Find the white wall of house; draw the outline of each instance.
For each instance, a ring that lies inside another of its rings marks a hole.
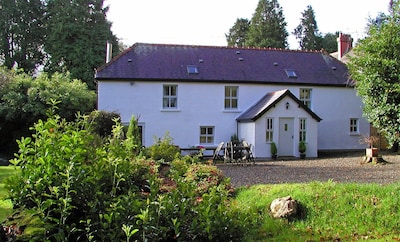
[[[139,118],[139,122],[144,125],[144,146],[152,145],[155,137],[163,137],[167,130],[173,139],[174,143],[183,148],[200,145],[200,126],[213,126],[215,131],[213,144],[207,144],[214,147],[222,141],[229,141],[231,136],[239,131],[235,119],[243,112],[268,92],[285,89],[289,89],[295,96],[299,96],[299,86],[248,84],[237,84],[181,82],[119,81],[106,81],[100,80],[98,84],[98,110],[114,111],[121,113],[122,121],[128,123],[133,114]],[[362,104],[360,98],[356,96],[355,90],[351,88],[314,86],[304,87],[305,88],[312,88],[312,110],[323,119],[318,125],[318,150],[361,149],[365,146],[359,142],[361,136],[350,134],[350,118],[359,118],[359,134],[369,134],[369,124],[362,116]],[[178,109],[171,111],[162,109],[163,84],[178,84]],[[224,86],[239,86],[238,97],[239,95],[238,109],[233,111],[224,110]],[[250,138],[249,143],[259,143],[260,136],[255,134]],[[316,152],[309,149],[310,154]],[[257,150],[263,147],[253,147]],[[264,125],[260,123],[255,125]]]

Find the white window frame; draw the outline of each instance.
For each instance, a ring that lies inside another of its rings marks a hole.
[[[163,91],[162,108],[165,109],[177,109],[178,107],[178,85],[174,84],[164,84],[163,87]],[[175,90],[175,94],[173,94],[173,87]],[[166,93],[166,88],[168,88],[167,92]]]
[[[312,105],[312,89],[310,88],[300,88],[299,91],[299,100],[306,106],[311,109]]]
[[[229,110],[237,110],[238,108],[238,95],[239,87],[237,86],[225,86],[224,91],[224,109]],[[234,94],[235,92],[236,96],[232,94]]]
[[[273,130],[275,129],[273,129],[274,119],[272,118],[266,118],[266,124],[265,139],[266,143],[270,143],[274,142],[274,134]]]
[[[300,142],[304,141],[302,142],[307,142],[307,119],[305,118],[300,118],[299,121],[299,140]]]
[[[350,118],[349,123],[349,129],[350,135],[358,135],[360,134],[359,119],[357,118]]]
[[[210,144],[214,144],[215,136],[214,138],[215,132],[215,127],[213,126],[200,126],[200,130],[199,143],[202,144],[206,144],[204,145]]]

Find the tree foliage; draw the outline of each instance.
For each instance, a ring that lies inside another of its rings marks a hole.
[[[338,44],[337,39],[339,35],[339,32],[335,32],[337,33],[328,33],[323,36],[322,41],[322,48],[329,53],[332,53],[338,51]]]
[[[364,115],[373,125],[386,135],[390,145],[400,142],[400,66],[399,58],[400,60],[400,6],[398,1],[394,1],[392,14],[388,17],[386,21],[380,23],[380,25],[371,25],[369,28],[369,36],[361,41],[354,49],[355,57],[350,59],[349,68],[352,79],[356,82],[356,88],[364,104]]]
[[[52,104],[51,102],[57,102],[58,106],[57,113],[62,117],[70,120],[74,120],[77,112],[86,113],[92,111],[95,106],[96,96],[94,92],[89,90],[86,84],[78,80],[72,80],[68,74],[64,74],[56,73],[49,77],[46,73],[42,73],[38,77],[34,78],[24,73],[19,73],[15,71],[9,71],[4,68],[0,68],[0,80],[2,80],[2,87],[0,90],[0,133],[2,137],[1,143],[6,144],[15,143],[15,139],[27,134],[28,127],[33,125],[37,120],[46,118],[46,112]]]
[[[114,46],[118,46],[117,40],[110,30],[112,24],[106,20],[106,14],[109,8],[103,8],[103,0],[47,0],[47,14],[46,18],[47,24],[47,35],[45,49],[50,56],[46,68],[50,73],[70,71],[72,78],[80,79],[88,84],[89,88],[94,89],[95,85],[93,81],[94,77],[94,70],[105,62],[105,57],[106,41],[112,42]]]
[[[1,0],[0,5],[0,63],[9,68],[16,66],[26,71],[31,73],[40,65],[44,63],[45,55],[43,49],[45,34],[44,18],[45,8],[43,1],[39,0]]]
[[[232,28],[230,28],[229,32],[226,36],[226,41],[227,39],[228,46],[241,47],[242,47],[246,46],[247,36],[250,24],[250,20],[242,18],[238,18]]]
[[[317,22],[315,18],[315,14],[313,9],[311,5],[308,5],[306,10],[302,13],[302,17],[299,25],[294,29],[293,33],[299,41],[300,48],[303,50],[317,50],[321,49],[321,45],[322,39],[320,34],[318,28]]]
[[[248,36],[247,46],[258,47],[287,48],[288,44],[287,41],[288,33],[286,30],[286,26],[287,24],[284,17],[282,8],[279,4],[277,0],[260,0],[251,20]]]

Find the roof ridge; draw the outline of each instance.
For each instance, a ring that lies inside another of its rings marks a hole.
[[[131,48],[135,46],[144,45],[152,46],[169,47],[182,47],[203,48],[215,48],[228,49],[232,49],[239,50],[237,49],[244,50],[266,50],[275,51],[290,52],[294,52],[315,53],[323,53],[323,54],[327,53],[324,49],[318,50],[309,50],[289,49],[280,48],[268,47],[258,47],[246,46],[242,47],[234,46],[222,46],[204,45],[200,45],[180,44],[170,44],[154,43],[150,43],[136,42]]]

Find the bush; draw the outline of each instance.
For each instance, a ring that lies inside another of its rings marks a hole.
[[[91,112],[89,116],[89,120],[92,124],[92,128],[95,133],[102,137],[105,137],[111,135],[113,127],[117,119],[118,120],[120,121],[120,114],[119,114],[115,112],[111,112],[95,110]]]
[[[171,165],[170,172],[163,177],[159,174],[160,163],[137,156],[131,150],[133,139],[125,138],[123,126],[116,122],[110,136],[100,139],[102,143],[97,143],[98,135],[91,131],[91,124],[86,116],[80,117],[74,122],[69,122],[54,115],[45,121],[39,121],[33,128],[34,133],[33,138],[23,138],[18,141],[20,151],[11,162],[21,167],[19,174],[11,177],[6,183],[15,209],[15,215],[7,224],[18,223],[19,228],[25,228],[24,233],[17,239],[24,241],[119,241],[127,240],[150,241],[169,241],[173,239],[181,241],[200,241],[241,240],[247,225],[243,224],[245,217],[230,201],[231,192],[229,182],[216,167],[197,164],[192,164],[193,160],[175,160]],[[161,190],[162,184],[168,179],[174,181],[175,188],[167,191]],[[171,147],[169,138],[158,145]],[[168,152],[172,154],[177,150],[172,149]]]
[[[156,136],[154,144],[151,146],[146,150],[146,154],[151,158],[155,160],[162,160],[165,162],[172,162],[175,158],[179,158],[180,156],[180,148],[173,144],[172,139],[168,132],[167,132],[163,138],[157,138]]]

